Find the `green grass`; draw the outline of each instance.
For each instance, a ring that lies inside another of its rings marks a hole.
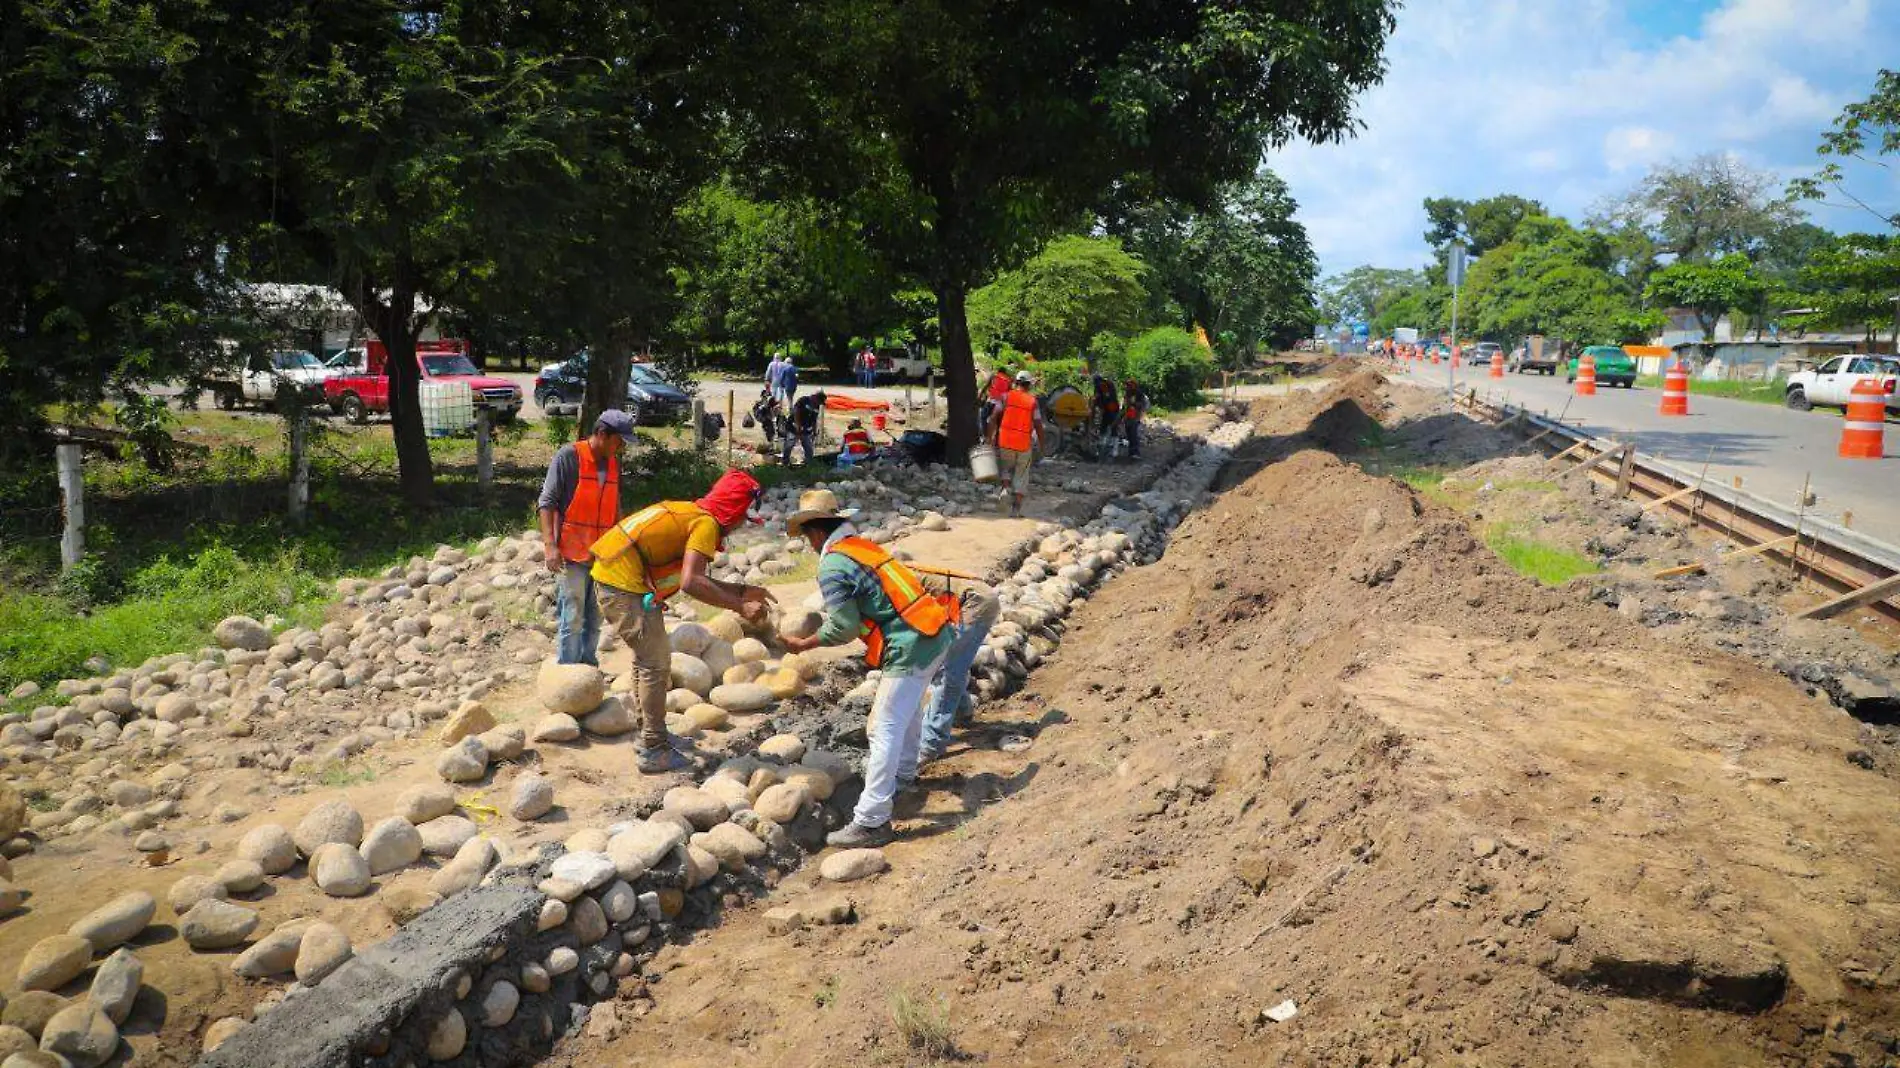
[[[836,1001],[838,993],[838,978],[834,975],[826,977],[814,995],[814,1002],[817,1008],[823,1009],[831,1007]]]
[[[890,1001],[892,1021],[899,1035],[910,1049],[926,1057],[935,1059],[948,1057],[954,1050],[950,1027],[947,1001],[932,1001],[914,995],[907,990],[899,990],[891,995]]]
[[[1527,537],[1508,524],[1492,524],[1485,532],[1485,543],[1505,562],[1519,573],[1548,586],[1559,586],[1580,575],[1592,574],[1602,570],[1592,559],[1559,546]]]
[[[1785,383],[1780,380],[1757,382],[1733,380],[1704,380],[1691,376],[1689,380],[1689,392],[1693,395],[1705,395],[1775,405],[1783,404]],[[1645,375],[1638,378],[1638,384],[1644,388],[1660,389],[1663,385],[1663,377]]]
[[[287,549],[270,558],[247,560],[228,547],[215,547],[181,563],[164,557],[131,576],[125,599],[79,614],[70,600],[59,595],[16,591],[0,595],[0,690],[29,679],[45,683],[85,674],[84,661],[99,655],[116,667],[134,666],[153,655],[194,650],[210,642],[210,629],[225,616],[278,614],[297,623],[316,623],[330,588],[309,572],[300,554]]]
[[[300,763],[293,766],[293,771],[320,785],[337,788],[358,785],[375,781],[381,772],[378,768],[359,760],[338,760],[330,759],[315,763]]]

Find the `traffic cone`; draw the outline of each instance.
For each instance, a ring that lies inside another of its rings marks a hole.
[[[1861,378],[1853,386],[1846,412],[1838,453],[1841,458],[1870,459],[1882,459],[1884,454],[1883,436],[1887,393],[1876,378]]]
[[[1434,346],[1431,350],[1430,361],[1433,366],[1438,365],[1440,361],[1437,348]]]
[[[1504,357],[1502,350],[1493,353],[1490,359],[1489,378],[1494,379],[1501,379],[1505,378]]]
[[[1660,412],[1663,416],[1685,416],[1689,414],[1688,401],[1688,372],[1678,360],[1666,369]]]
[[[1454,369],[1461,366],[1461,357],[1462,353],[1461,346],[1453,345],[1451,351],[1450,357],[1451,365]]]
[[[1597,394],[1596,383],[1595,362],[1592,356],[1585,354],[1580,357],[1575,380],[1575,394],[1579,396],[1593,396]]]

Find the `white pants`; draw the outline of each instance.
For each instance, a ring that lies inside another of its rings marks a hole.
[[[882,826],[890,820],[899,778],[916,776],[923,723],[923,704],[929,684],[943,661],[941,655],[935,662],[912,675],[880,679],[867,726],[869,749],[864,775],[865,785],[854,811],[853,822],[867,828]]]

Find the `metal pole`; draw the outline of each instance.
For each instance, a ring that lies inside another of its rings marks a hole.
[[[57,475],[62,497],[64,517],[64,528],[61,543],[61,559],[63,568],[69,569],[78,564],[84,553],[84,531],[83,480],[81,468],[82,446],[76,443],[61,443],[56,446]]]
[[[478,407],[476,413],[476,456],[478,484],[483,487],[491,486],[493,479],[493,444],[491,411],[485,407]]]
[[[1452,315],[1451,322],[1451,340],[1452,352],[1456,353],[1458,346],[1458,329],[1460,285],[1454,283],[1453,290]],[[1448,397],[1453,396],[1455,385],[1454,359],[1447,358],[1447,389]]]
[[[306,519],[309,493],[309,467],[307,451],[308,414],[300,403],[289,414],[289,466],[288,513],[292,525],[301,527]]]

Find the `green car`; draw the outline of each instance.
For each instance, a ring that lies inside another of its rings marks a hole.
[[[1594,361],[1596,380],[1599,384],[1632,388],[1637,377],[1637,369],[1634,360],[1619,347],[1604,345],[1587,346],[1580,355],[1569,360],[1567,371],[1567,382],[1574,382],[1581,355],[1589,355]]]

